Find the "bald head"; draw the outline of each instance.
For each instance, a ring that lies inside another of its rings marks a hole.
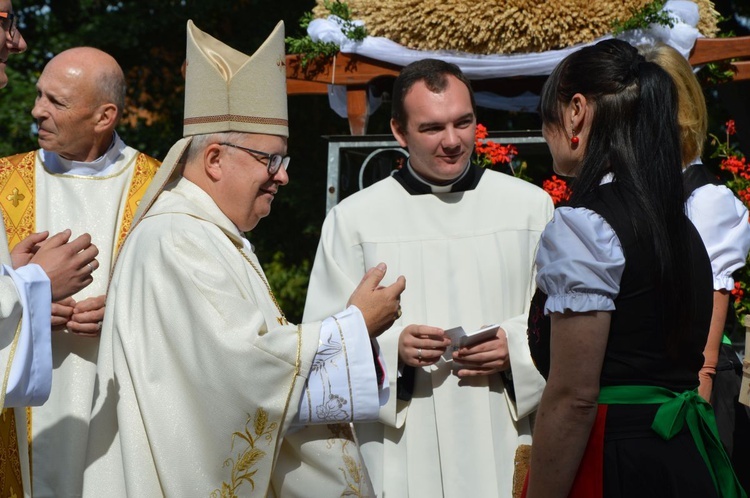
[[[46,65],[37,83],[37,98],[32,114],[37,121],[40,146],[65,158],[78,161],[91,161],[102,155],[110,145],[115,127],[120,119],[124,105],[125,91],[124,74],[115,59],[103,51],[90,47],[78,47],[61,52]]]
[[[52,58],[43,71],[58,69],[70,79],[71,84],[90,87],[98,100],[92,104],[113,103],[118,107],[118,115],[122,113],[124,106],[126,85],[123,71],[115,59],[104,51],[91,47],[76,47],[64,51]]]

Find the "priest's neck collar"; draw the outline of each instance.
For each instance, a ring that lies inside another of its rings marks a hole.
[[[126,146],[117,133],[114,133],[112,142],[106,152],[101,156],[93,161],[88,162],[80,161],[74,161],[63,158],[56,153],[41,149],[40,152],[42,162],[50,173],[89,176],[105,176],[111,173],[117,166],[117,162],[123,150]]]
[[[443,184],[437,184],[426,179],[421,176],[414,170],[409,161],[407,161],[406,167],[399,170],[393,176],[403,187],[408,192],[413,195],[436,194],[451,192],[460,192],[474,189],[478,184],[481,177],[485,169],[469,162],[463,172],[455,179]]]

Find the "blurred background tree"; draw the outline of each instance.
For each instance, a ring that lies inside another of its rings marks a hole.
[[[251,53],[259,46],[280,19],[285,21],[287,35],[299,35],[298,18],[315,6],[314,0],[202,0],[15,0],[14,7],[21,16],[20,27],[29,45],[27,53],[10,59],[8,87],[4,88],[0,108],[0,153],[4,156],[37,148],[33,119],[30,114],[36,93],[35,83],[47,61],[62,50],[88,44],[112,54],[121,64],[128,80],[127,110],[118,131],[127,144],[162,159],[173,143],[182,136],[183,89],[184,81],[180,71],[185,55],[186,21],[191,18],[198,27],[240,51]],[[327,143],[321,136],[348,134],[348,123],[331,110],[324,96],[294,96],[289,99],[291,181],[276,198],[271,215],[249,235],[281,304],[292,321],[299,321],[304,303],[308,277],[325,212]],[[730,117],[736,120],[738,129],[750,134],[750,82],[739,84],[724,84],[708,90],[713,125],[718,129]],[[490,130],[540,129],[540,122],[536,114],[503,112],[480,109],[478,119]],[[750,1],[744,0],[716,0],[717,9],[729,19],[722,28],[739,36],[749,34]],[[383,104],[370,119],[368,133],[390,133],[389,120],[390,105],[386,88]],[[750,136],[737,137],[746,150],[750,149]]]

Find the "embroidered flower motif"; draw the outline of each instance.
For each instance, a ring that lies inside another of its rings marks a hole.
[[[336,394],[331,393],[325,403],[316,407],[316,414],[319,419],[333,422],[340,421],[338,422],[349,420],[349,412],[343,408],[348,404],[348,400]]]
[[[231,448],[234,452],[235,444],[238,440],[245,442],[245,448],[237,454],[236,458],[231,457],[224,461],[224,467],[231,467],[231,473],[230,482],[223,482],[221,488],[211,492],[211,498],[237,498],[239,489],[245,483],[249,483],[253,491],[256,483],[253,478],[258,470],[253,468],[268,454],[256,446],[261,439],[265,439],[267,445],[272,447],[274,433],[278,427],[277,422],[269,423],[268,414],[264,409],[259,407],[253,417],[248,416],[245,426],[244,432],[236,432],[232,434]],[[244,491],[241,495],[247,495]]]

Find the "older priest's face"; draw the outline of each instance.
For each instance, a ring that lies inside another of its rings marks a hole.
[[[238,148],[224,145],[220,147],[223,159],[221,163],[220,199],[218,203],[223,212],[243,233],[252,230],[262,218],[271,212],[271,204],[279,188],[288,183],[289,178],[283,165],[273,176],[268,173],[268,158],[261,155],[247,152]],[[271,154],[286,155],[287,142],[284,137],[272,135],[245,134],[241,140],[236,140],[233,145]]]

